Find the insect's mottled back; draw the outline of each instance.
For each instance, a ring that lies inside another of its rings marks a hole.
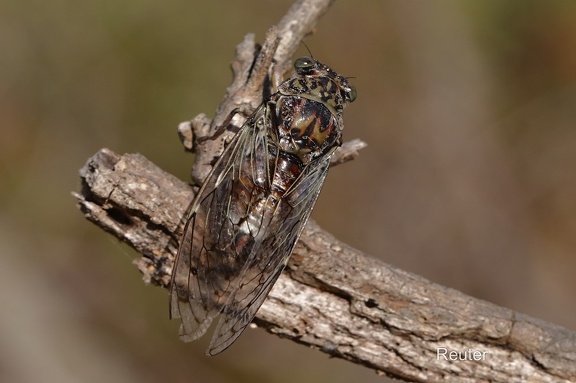
[[[229,346],[251,321],[283,269],[310,214],[326,175],[333,152],[341,143],[343,125],[342,112],[347,103],[354,101],[356,92],[346,79],[313,58],[303,57],[295,61],[295,75],[281,84],[276,92],[251,115],[227,147],[200,189],[190,208],[172,276],[170,310],[172,318],[181,318],[180,337],[185,341],[193,340],[203,335],[215,317],[222,313],[207,353],[214,356]]]

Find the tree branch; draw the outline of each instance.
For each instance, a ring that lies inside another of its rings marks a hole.
[[[318,349],[332,356],[352,361],[393,377],[416,382],[465,382],[480,381],[503,382],[576,382],[576,333],[467,296],[384,264],[338,241],[310,221],[294,250],[287,268],[258,312],[255,322],[270,332]],[[180,233],[181,217],[193,197],[194,188],[165,172],[138,154],[118,155],[107,149],[103,149],[90,159],[81,171],[82,190],[74,194],[86,218],[130,245],[144,256],[135,261],[146,282],[168,288]],[[331,0],[296,2],[278,25],[270,30],[262,47],[256,44],[251,34],[238,46],[236,59],[232,65],[234,78],[212,121],[202,114],[179,126],[179,132],[186,147],[196,153],[192,179],[196,185],[203,180],[228,139],[227,132],[217,139],[209,139],[225,121],[238,127],[281,78],[302,38],[314,28],[315,23],[331,4]],[[353,158],[364,143],[356,141],[335,154],[336,163]],[[450,360],[441,350],[463,352],[468,360]],[[483,358],[475,360],[469,350],[481,351]]]
[[[256,44],[253,34],[247,34],[236,50],[236,57],[232,64],[233,80],[211,121],[203,113],[189,121],[181,123],[178,130],[185,148],[196,154],[191,176],[194,183],[200,185],[210,171],[214,158],[220,155],[226,142],[230,141],[230,132],[225,132],[216,139],[201,141],[202,145],[198,145],[198,137],[212,137],[224,125],[228,123],[240,127],[265,98],[273,92],[273,87],[281,82],[285,73],[292,65],[291,58],[305,36],[313,31],[319,18],[327,11],[333,0],[297,0],[278,23],[269,30],[262,46]]]
[[[313,223],[309,223],[296,247],[286,270],[257,314],[256,323],[270,332],[318,349],[332,356],[349,360],[394,377],[417,382],[454,382],[471,381],[516,382],[528,380],[532,382],[576,381],[576,334],[567,330],[465,295],[377,261],[340,242]],[[173,259],[176,253],[180,218],[193,195],[193,188],[157,167],[139,154],[118,155],[107,149],[103,149],[92,157],[81,171],[82,192],[75,195],[86,218],[122,240],[144,255],[135,261],[146,282],[168,288]],[[438,350],[456,351],[478,350],[486,353],[482,360],[447,360],[437,356]]]

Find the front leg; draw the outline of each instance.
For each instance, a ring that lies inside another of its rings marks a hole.
[[[200,114],[191,120],[180,123],[178,127],[178,133],[185,150],[195,154],[194,165],[191,172],[191,177],[194,185],[200,186],[210,172],[217,159],[220,157],[225,148],[232,138],[237,132],[246,119],[242,113],[238,113],[239,109],[237,108],[230,112],[228,116],[222,124],[214,129],[210,126],[214,123],[203,114]]]

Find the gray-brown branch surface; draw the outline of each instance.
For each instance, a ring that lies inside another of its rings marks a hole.
[[[385,264],[342,243],[310,221],[292,255],[287,268],[256,315],[255,323],[270,332],[400,379],[418,382],[576,382],[576,333],[465,295]],[[143,255],[135,261],[146,282],[168,288],[178,243],[182,217],[197,189],[163,171],[139,154],[120,155],[103,148],[91,158],[81,170],[82,189],[75,194],[79,207],[87,219],[131,246]],[[225,120],[239,126],[285,72],[290,58],[303,37],[313,29],[316,22],[331,4],[329,0],[296,2],[277,26],[271,30],[261,48],[250,35],[238,46],[236,58],[232,65],[234,78],[212,121],[202,114],[178,128],[185,146],[196,153],[192,177],[196,186],[202,181],[227,140],[226,133],[218,140],[202,140],[198,138],[212,136]],[[364,143],[352,140],[336,156],[336,163],[353,158]]]
[[[565,329],[468,296],[385,264],[340,242],[313,223],[309,223],[295,249],[288,266],[257,314],[257,324],[271,332],[317,349],[332,356],[350,360],[391,376],[414,382],[576,382],[576,334]],[[144,256],[135,261],[146,282],[168,287],[178,239],[178,229],[181,217],[194,194],[194,189],[184,182],[165,172],[139,154],[118,155],[107,149],[103,149],[90,159],[81,171],[83,190],[76,196],[85,217],[139,251]],[[467,353],[470,360],[449,360],[443,350]],[[477,350],[484,355],[479,361],[468,350]]]

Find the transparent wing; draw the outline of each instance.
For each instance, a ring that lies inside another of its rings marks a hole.
[[[305,169],[300,178],[284,196],[270,213],[263,215],[260,229],[256,237],[259,245],[253,248],[240,275],[236,286],[223,310],[223,314],[217,326],[208,351],[209,355],[214,355],[224,350],[233,343],[252,320],[287,263],[289,257],[308,219],[316,200],[328,170],[330,156],[326,156],[317,162],[313,162]]]
[[[228,217],[231,210],[238,211],[242,206],[233,206],[234,187],[238,182],[237,167],[242,165],[242,156],[247,146],[256,144],[255,132],[246,124],[234,137],[217,162],[198,193],[189,210],[188,216],[172,274],[170,297],[170,318],[181,318],[180,337],[183,341],[191,341],[200,337],[205,333],[213,319],[220,313],[230,294],[244,264],[234,248],[236,244],[235,235],[236,227]],[[254,113],[263,118],[264,108],[262,107]]]
[[[275,128],[271,126],[265,103],[253,115],[240,130],[226,149],[205,182],[192,205],[173,270],[170,306],[171,318],[181,318],[180,336],[183,341],[191,341],[203,335],[217,314],[223,314],[217,326],[208,351],[211,356],[225,350],[241,333],[251,321],[283,269],[310,214],[328,170],[330,155],[322,156],[305,167],[289,189],[280,194],[272,192],[279,158],[269,157],[269,141],[275,140]]]

